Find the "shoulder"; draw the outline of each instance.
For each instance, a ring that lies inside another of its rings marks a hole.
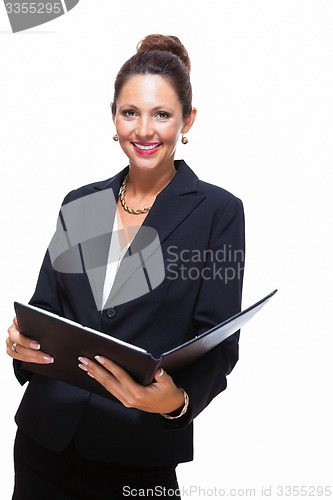
[[[180,194],[193,194],[201,196],[205,198],[205,202],[212,208],[230,205],[238,206],[242,206],[241,200],[236,196],[222,187],[200,180],[190,167],[182,160],[180,160],[177,165],[178,171],[181,175],[179,177],[179,184],[181,187]]]
[[[106,189],[109,183],[110,184],[113,178],[112,178],[96,182],[81,186],[67,193],[64,199],[63,204],[70,202],[96,192]]]
[[[197,189],[198,187],[198,194],[202,194],[209,198],[210,202],[217,205],[224,204],[222,205],[234,204],[236,205],[243,202],[236,196],[227,190],[223,188],[216,185],[211,184],[201,180],[198,180]]]
[[[238,227],[244,227],[244,211],[243,204],[240,198],[223,188],[200,180],[198,182],[198,194],[204,194],[205,198],[202,204],[207,222],[207,224],[210,219],[214,225],[223,226],[223,227],[228,226],[231,222],[236,223]]]
[[[113,176],[107,179],[90,183],[79,187],[67,193],[64,199],[62,204],[66,204],[68,203],[89,195],[110,189],[113,187],[117,188],[124,176],[128,169],[127,167],[120,172]]]

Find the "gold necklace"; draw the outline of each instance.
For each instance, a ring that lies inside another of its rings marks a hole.
[[[148,213],[152,207],[152,205],[148,207],[146,207],[142,209],[138,209],[136,210],[131,208],[126,204],[125,197],[126,188],[127,186],[128,174],[125,175],[121,188],[120,197],[121,205],[123,206],[124,210],[131,214],[138,215],[146,213]]]

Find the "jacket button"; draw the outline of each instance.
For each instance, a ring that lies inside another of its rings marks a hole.
[[[114,318],[116,315],[116,309],[113,307],[110,308],[106,310],[106,314],[108,318]]]

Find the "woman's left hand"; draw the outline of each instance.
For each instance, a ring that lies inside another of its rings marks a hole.
[[[176,386],[171,377],[163,369],[159,369],[155,375],[155,381],[147,386],[143,386],[135,381],[125,370],[110,360],[102,356],[96,356],[97,363],[87,358],[81,357],[79,359],[80,363],[79,367],[85,371],[102,385],[126,407],[131,408],[136,408],[147,412],[156,413],[171,413],[184,405],[184,394],[182,390]]]

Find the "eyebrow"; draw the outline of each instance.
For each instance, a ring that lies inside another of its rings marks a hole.
[[[158,111],[162,109],[169,110],[169,111],[173,111],[173,109],[168,106],[164,105],[158,105],[160,106],[155,106],[152,110],[153,112]],[[129,104],[125,103],[126,104],[121,105],[119,109],[128,108],[130,108],[139,111],[139,108],[133,104]]]

